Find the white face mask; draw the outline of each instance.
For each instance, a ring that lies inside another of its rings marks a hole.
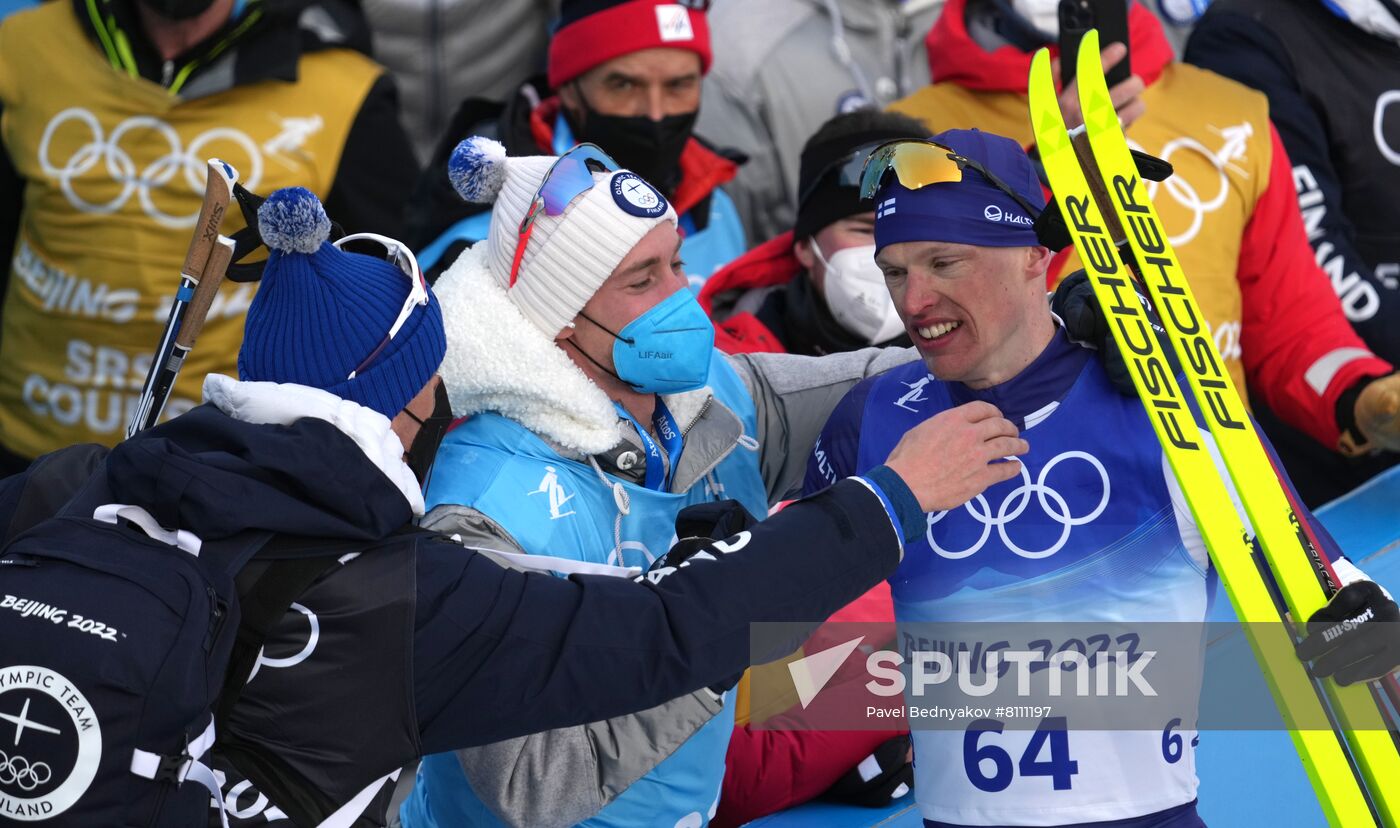
[[[1058,8],[1059,4],[1058,0],[1010,0],[1014,11],[1039,31],[1052,40],[1058,38],[1059,29]]]
[[[874,260],[875,244],[839,249],[828,259],[824,257],[818,245],[813,241],[810,248],[825,268],[824,289],[826,303],[836,321],[851,333],[872,344],[885,342],[903,332],[904,326],[898,315],[885,283],[883,274]]]

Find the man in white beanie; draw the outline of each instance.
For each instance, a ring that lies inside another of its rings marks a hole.
[[[804,462],[828,414],[845,392],[863,377],[917,358],[907,350],[868,350],[818,359],[774,354],[726,356],[713,348],[713,326],[688,289],[681,263],[675,213],[661,193],[589,144],[555,157],[508,158],[498,143],[475,137],[459,144],[449,173],[464,199],[495,204],[488,238],[459,257],[435,285],[447,325],[448,352],[441,370],[455,415],[468,418],[445,439],[426,490],[428,528],[460,534],[471,544],[510,552],[575,556],[587,562],[648,567],[671,546],[675,516],[684,506],[731,498],[759,516],[799,484]],[[725,694],[703,690],[637,716],[629,716],[426,759],[402,815],[405,826],[484,825],[701,826],[715,813],[735,710]],[[1012,439],[1017,431],[990,406],[959,412],[960,422]]]
[[[949,443],[944,426],[910,437],[879,467],[751,527],[689,515],[677,525],[686,564],[645,573],[594,570],[567,579],[509,568],[495,556],[412,526],[425,509],[420,486],[451,416],[438,369],[446,347],[443,313],[414,261],[395,240],[376,237],[330,241],[331,221],[312,192],[289,187],[272,193],[259,211],[259,234],[271,249],[243,336],[238,378],[209,375],[203,404],[112,448],[77,446],[44,456],[23,473],[0,482],[0,595],[24,596],[25,604],[104,619],[107,636],[64,626],[52,612],[0,612],[0,691],[18,690],[13,674],[37,675],[33,713],[5,691],[0,741],[52,772],[47,788],[21,790],[0,778],[0,809],[8,816],[42,815],[48,825],[385,826],[398,770],[416,757],[643,710],[697,688],[727,682],[751,662],[748,621],[822,619],[894,571],[907,538],[923,531],[924,510],[958,505],[1006,474],[993,458],[1025,452],[1022,440],[989,439],[966,424]],[[535,558],[555,570],[583,565]],[[375,256],[342,250],[357,241]]]

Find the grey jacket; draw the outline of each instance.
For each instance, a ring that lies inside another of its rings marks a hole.
[[[726,188],[741,214],[750,243],[756,245],[794,227],[800,153],[806,140],[832,116],[866,106],[884,107],[930,82],[924,40],[942,10],[942,0],[716,0],[709,14],[714,61],[704,83],[697,133],[713,136],[750,157]]]
[[[721,700],[709,691],[700,691],[645,712],[458,752],[458,758],[476,795],[508,826],[570,826],[593,815],[669,755],[722,708]],[[861,379],[918,358],[912,350],[871,349],[819,358],[774,354],[739,355],[728,358],[748,388],[756,406],[761,473],[771,502],[782,500],[799,488],[807,457],[834,406]],[[681,423],[695,417],[687,431],[673,490],[682,491],[697,483],[725,454],[741,449],[742,430],[737,417],[703,389],[666,400]],[[443,504],[424,517],[423,525],[437,531],[460,534],[468,545],[513,552],[525,551],[493,520],[470,508]],[[641,484],[644,468],[641,442],[633,426],[619,418],[619,440],[612,449],[592,457],[606,474]]]
[[[400,93],[401,121],[412,142],[420,163],[426,163],[458,105],[469,96],[504,101],[528,77],[543,70],[549,23],[557,10],[559,0],[364,0],[363,7],[372,29],[374,56],[393,73]]]

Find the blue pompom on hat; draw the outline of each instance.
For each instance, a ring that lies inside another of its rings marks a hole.
[[[1029,215],[1018,203],[973,168],[965,168],[961,181],[930,184],[913,191],[903,186],[892,172],[875,193],[873,206],[876,214],[874,233],[877,250],[899,242],[936,241],[991,247],[1027,247],[1041,245],[1033,227],[1035,216]],[[948,130],[928,139],[979,163],[1039,211],[1045,208],[1045,197],[1034,167],[1021,146],[1012,139],[982,130]]]
[[[353,379],[346,379],[384,340],[412,289],[409,275],[383,258],[341,251],[328,242],[330,223],[317,196],[302,187],[275,190],[258,211],[259,231],[270,252],[258,291],[248,311],[238,365],[241,380],[298,384],[321,389],[372,409],[391,419],[424,388],[441,364],[447,347],[440,305],[429,290],[429,305],[415,308],[393,340]]]

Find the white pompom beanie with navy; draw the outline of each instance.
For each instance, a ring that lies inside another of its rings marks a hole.
[[[630,214],[613,194],[611,184],[617,176],[633,176],[627,171],[593,173],[595,186],[576,198],[560,216],[550,216],[542,212],[536,217],[514,286],[509,281],[521,224],[544,177],[557,158],[550,156],[507,157],[503,144],[476,135],[459,143],[449,162],[449,178],[461,196],[469,202],[494,204],[488,237],[483,241],[491,274],[530,321],[552,339],[569,324],[632,249],[652,229],[663,222],[677,223],[675,211],[659,192],[654,194],[665,204],[665,211],[653,216]]]
[[[318,198],[305,188],[295,187],[273,191],[258,211],[259,232],[270,252],[257,293],[246,315],[244,338],[238,359],[240,380],[299,384],[321,389],[392,418],[427,385],[444,358],[446,342],[440,305],[429,290],[429,305],[415,308],[393,340],[352,379],[348,378],[385,339],[411,291],[411,280],[398,266],[376,257],[341,251],[327,241],[331,225]]]

